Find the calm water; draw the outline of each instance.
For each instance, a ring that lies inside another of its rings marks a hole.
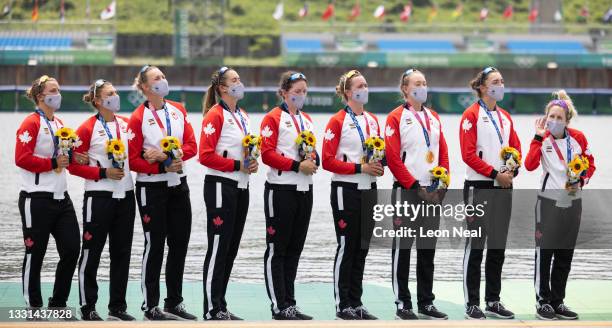
[[[15,131],[27,113],[0,113],[0,147],[0,179],[4,189],[0,194],[0,228],[2,232],[0,247],[0,281],[19,281],[24,251],[21,232],[21,225],[17,205],[19,178],[14,162]],[[336,244],[329,201],[330,173],[320,170],[315,177],[314,207],[310,226],[298,274],[298,282],[331,282],[334,256]],[[262,165],[260,172],[251,178],[251,202],[247,221],[240,249],[232,275],[233,281],[263,283],[263,256],[265,248],[265,230],[263,206],[263,189],[266,167]],[[206,251],[205,210],[202,191],[205,168],[194,159],[187,162],[188,181],[190,186],[193,211],[192,235],[186,263],[185,277],[190,280],[202,280],[202,268]],[[612,183],[612,155],[610,151],[612,117],[583,116],[573,122],[573,126],[585,132],[591,144],[598,168],[589,188],[606,190]],[[605,250],[578,250],[575,255],[571,278],[598,279],[612,279],[612,254]],[[461,160],[458,136],[460,115],[442,115],[442,121],[449,148],[453,178],[450,188],[461,188],[465,167]],[[371,250],[367,260],[365,278],[369,283],[390,284],[391,278],[390,268],[391,258],[390,250]],[[508,250],[503,278],[516,278],[531,279],[533,275],[533,250]],[[463,251],[451,250],[439,250],[436,255],[436,280],[460,280]],[[140,262],[144,244],[140,221],[137,217],[133,242],[132,263],[130,273],[132,279],[140,279]],[[526,154],[533,134],[534,116],[515,116],[514,123]],[[80,223],[82,215],[83,180],[69,175],[69,189]],[[55,245],[51,239],[43,271],[43,280],[52,281],[57,255]],[[538,188],[540,171],[528,173],[524,169],[515,182],[516,188]],[[76,129],[91,113],[59,113],[66,125]],[[312,116],[317,129],[316,134],[321,138],[330,114],[317,114]],[[107,280],[109,260],[106,249],[99,270],[99,277]],[[198,137],[201,129],[201,114],[189,114]],[[388,188],[393,184],[389,170],[379,181],[380,188]],[[251,114],[253,126],[259,126],[264,114]],[[381,115],[379,121],[384,122],[385,117]]]

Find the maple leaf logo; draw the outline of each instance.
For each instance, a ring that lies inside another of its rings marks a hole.
[[[132,141],[132,140],[135,136],[135,135],[132,130],[133,129],[128,129],[126,134],[128,141]]]
[[[31,248],[34,244],[34,241],[29,237],[24,240],[24,243],[27,248]]]
[[[262,128],[261,134],[264,138],[268,138],[272,136],[273,132],[267,124],[264,128],[263,130]]]
[[[339,228],[343,230],[344,229],[346,228],[348,224],[342,219],[341,218],[338,222],[338,224]]]
[[[267,233],[271,236],[273,236],[276,232],[276,230],[271,226],[270,225],[267,229]]]
[[[27,130],[18,136],[19,139],[24,145],[28,143],[32,140],[32,138]]]
[[[147,224],[150,222],[151,218],[148,214],[145,214],[143,217],[143,221],[146,225]]]
[[[335,137],[335,135],[332,131],[331,129],[328,129],[325,134],[324,137],[325,140],[330,141]]]
[[[92,234],[88,231],[86,231],[83,235],[83,239],[86,241],[88,241],[92,239],[93,238]]]
[[[389,137],[393,136],[393,135],[395,131],[391,127],[387,126],[385,132],[386,136]]]
[[[207,136],[212,134],[215,133],[216,129],[213,127],[212,123],[208,123],[206,127],[203,130],[203,131]]]
[[[466,133],[472,128],[472,124],[467,118],[463,120],[462,127],[464,133]]]
[[[218,228],[219,227],[223,224],[224,221],[218,216],[216,217],[212,220],[212,221],[214,225],[214,226]]]

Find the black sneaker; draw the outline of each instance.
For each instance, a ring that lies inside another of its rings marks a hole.
[[[501,302],[497,301],[493,302],[487,302],[487,305],[485,309],[485,313],[487,316],[502,319],[513,319],[514,317],[514,313],[506,309]]]
[[[273,314],[272,318],[275,320],[301,320],[299,317],[298,319],[296,307],[292,306],[289,307],[284,309],[279,312],[280,313]]]
[[[349,307],[344,309],[339,312],[336,312],[336,320],[361,320],[361,318],[352,307]]]
[[[361,320],[378,320],[378,318],[370,313],[369,312],[364,306],[359,306],[355,308],[354,309],[354,310],[358,317],[359,316]]]
[[[216,321],[235,320],[243,320],[237,317],[235,317],[239,319],[232,319],[232,314],[228,311],[218,311],[217,313],[210,318],[207,318],[205,315],[204,319],[208,321]]]
[[[395,320],[418,320],[418,318],[414,312],[413,313],[412,309],[398,309],[396,312]]]
[[[570,310],[565,304],[561,303],[554,309],[555,315],[558,319],[567,320],[574,320],[578,319],[578,314]]]
[[[439,320],[448,320],[448,318],[447,314],[441,312],[437,310],[437,309],[433,304],[429,304],[422,307],[419,307],[418,312],[421,315],[422,319]]]
[[[166,312],[166,314],[170,316],[174,316],[176,320],[187,321],[197,321],[197,317],[187,312],[183,303],[179,303],[178,305],[172,308],[164,308],[164,312]]]
[[[52,297],[48,297],[48,309],[51,310],[55,310],[65,313],[66,315],[61,319],[59,320],[66,321],[79,321],[75,313],[72,308],[68,308],[65,304],[59,306],[55,304]]]
[[[242,319],[242,318],[235,315],[229,311],[227,311],[228,314],[230,318],[230,320],[238,320],[240,321],[245,319]]]
[[[95,309],[96,308],[84,309],[86,308],[81,308],[81,317],[83,321],[104,321],[99,315]]]
[[[297,306],[294,306],[294,307],[296,311],[296,317],[300,320],[312,320],[313,318],[313,317],[303,313],[301,311]]]
[[[175,316],[171,316],[165,313],[158,307],[154,307],[144,312],[144,320],[159,321],[163,321],[176,320]]]
[[[476,305],[472,305],[467,308],[464,316],[466,319],[473,320],[482,320],[487,319],[485,315],[480,308],[480,307]]]
[[[136,320],[136,319],[125,311],[123,310],[119,310],[115,311],[109,311],[108,315],[107,320],[112,321],[132,321]]]
[[[555,312],[551,305],[549,304],[544,304],[540,305],[536,305],[536,317],[541,320],[554,320],[556,319]]]

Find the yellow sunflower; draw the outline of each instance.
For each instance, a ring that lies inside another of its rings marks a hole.
[[[168,137],[165,137],[161,140],[160,145],[162,149],[163,152],[169,152],[173,150],[174,149],[180,149],[181,145],[179,140],[175,137],[171,136],[166,136]]]
[[[66,127],[61,127],[63,128],[58,129],[55,134],[58,137],[62,140],[76,139],[76,134],[74,130],[70,128]]]
[[[372,147],[376,150],[384,150],[385,148],[385,143],[383,139],[377,136],[372,141]]]
[[[107,151],[108,153],[117,154],[123,154],[125,151],[125,146],[121,140],[117,139],[113,139],[108,141],[107,146]]]
[[[450,177],[448,173],[447,169],[441,166],[437,166],[430,170],[430,171],[435,179],[438,179],[446,185],[448,186],[450,182]]]
[[[589,166],[589,162],[587,158],[583,156],[576,155],[572,161],[568,164],[569,169],[576,175],[580,175],[582,172],[587,170]]]
[[[247,136],[246,134],[242,141],[242,143],[243,147],[247,147],[252,143],[253,135],[249,134]]]
[[[509,147],[503,147],[500,152],[500,156],[502,160],[505,160],[507,154],[510,154],[520,167],[521,163],[521,156],[520,151],[519,153],[517,149],[507,146]]]

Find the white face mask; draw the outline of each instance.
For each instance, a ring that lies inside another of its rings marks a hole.
[[[228,87],[228,94],[232,97],[237,100],[240,100],[244,98],[244,94],[245,90],[244,85],[240,82]]]
[[[368,101],[368,93],[369,95],[368,89],[364,88],[362,88],[352,92],[352,96],[351,99],[358,103],[366,105]]]
[[[153,92],[158,95],[158,96],[163,97],[167,96],[169,93],[169,85],[167,80],[165,78],[154,83],[151,87],[152,92]]]
[[[56,111],[60,108],[62,99],[62,97],[60,93],[53,95],[46,95],[43,100],[46,105],[55,111]]]
[[[303,107],[306,99],[306,95],[305,94],[297,95],[290,94],[289,97],[289,99],[298,110],[301,110]]]
[[[120,98],[118,94],[116,94],[103,99],[101,104],[102,106],[103,107],[113,112],[118,112],[120,109]]]
[[[426,86],[419,86],[421,87],[416,87],[411,90],[410,93],[414,99],[418,102],[422,104],[426,102],[428,94],[428,90]]]
[[[559,136],[563,134],[565,130],[566,126],[566,123],[561,121],[551,120],[546,122],[547,126],[547,128],[550,132],[551,134],[555,136]]]
[[[492,85],[488,87],[487,94],[489,96],[497,101],[499,101],[503,100],[504,96],[504,86],[503,84],[501,85]]]

